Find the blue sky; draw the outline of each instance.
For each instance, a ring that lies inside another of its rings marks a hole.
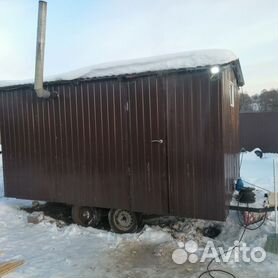
[[[98,0],[48,0],[47,34],[45,64],[45,74],[50,75],[63,72],[98,63],[163,54],[195,49],[218,48],[224,48],[231,49],[239,56],[246,82],[244,90],[250,93],[256,93],[263,89],[278,88],[278,0],[270,0],[148,0]],[[0,0],[0,79],[4,80],[32,78],[34,74],[34,67],[36,32],[38,0]]]

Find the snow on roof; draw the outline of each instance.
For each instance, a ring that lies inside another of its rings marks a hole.
[[[72,80],[82,78],[93,78],[114,76],[132,74],[165,70],[184,69],[193,69],[198,67],[202,67],[227,64],[238,59],[236,55],[229,50],[217,49],[212,49],[208,50],[203,50],[189,51],[178,53],[131,60],[128,60],[110,63],[105,63],[79,69],[74,71],[45,78],[45,81],[55,81]],[[34,81],[30,80],[24,80],[22,81],[0,81],[0,86],[10,86],[31,83]]]

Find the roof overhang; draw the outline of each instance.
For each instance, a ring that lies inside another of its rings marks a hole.
[[[237,80],[238,86],[243,87],[245,83],[241,67],[239,59],[236,60],[231,63]]]

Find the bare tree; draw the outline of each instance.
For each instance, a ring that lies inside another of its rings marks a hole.
[[[240,94],[240,112],[247,112],[252,111],[252,99],[248,94],[244,93]]]
[[[278,111],[278,91],[273,89],[268,91],[267,90],[263,90],[259,97],[260,109],[260,111],[265,112],[271,112]]]
[[[270,89],[272,90],[264,90],[259,94],[258,94],[251,96],[245,93],[241,94],[240,95],[240,112],[278,112],[278,90],[274,89]]]

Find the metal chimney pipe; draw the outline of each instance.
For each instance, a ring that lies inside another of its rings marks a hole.
[[[42,98],[46,98],[50,96],[50,92],[46,90],[44,90],[43,86],[43,82],[44,60],[45,43],[46,27],[47,6],[47,2],[43,1],[39,1],[38,19],[37,32],[36,56],[35,73],[34,90],[35,90],[38,97]]]

